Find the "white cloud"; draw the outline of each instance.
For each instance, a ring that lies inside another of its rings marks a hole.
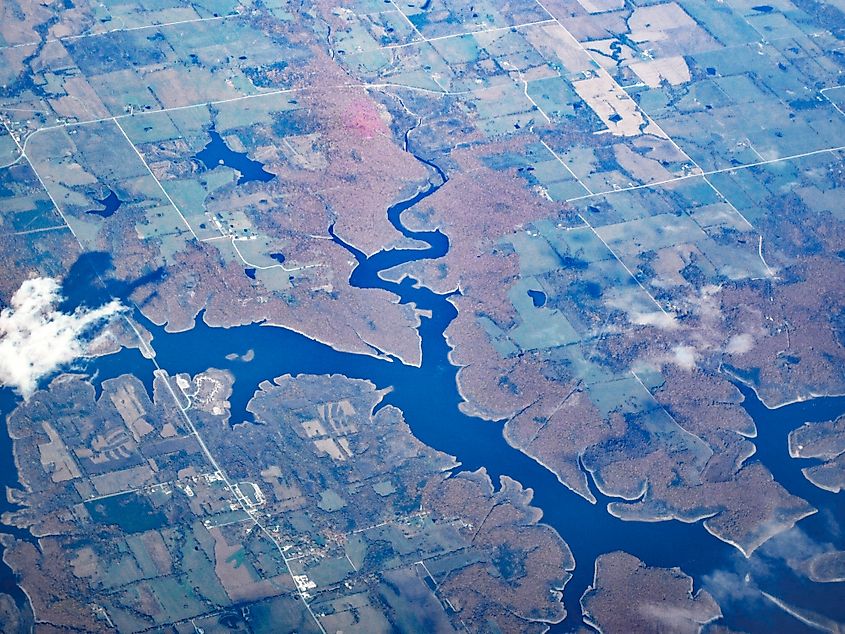
[[[668,313],[660,311],[656,311],[647,313],[641,312],[634,312],[629,315],[629,318],[634,324],[652,326],[662,329],[673,329],[677,327],[678,323],[674,316]]]
[[[687,370],[695,369],[698,356],[698,353],[694,347],[687,345],[678,345],[673,348],[673,357],[672,361],[678,366]]]
[[[741,355],[746,353],[752,349],[754,340],[752,335],[748,333],[742,333],[744,334],[733,335],[730,339],[725,350],[728,354],[735,355]]]
[[[756,602],[762,599],[760,592],[752,578],[751,574],[727,569],[718,569],[703,577],[703,585],[715,598],[718,603],[723,607],[735,602],[749,601]]]
[[[722,616],[721,609],[706,592],[704,595],[689,596],[687,605],[671,605],[651,603],[646,599],[636,609],[652,623],[655,631],[682,632],[692,632],[701,630],[699,626],[712,621]]]
[[[57,308],[62,299],[58,282],[52,278],[41,277],[25,281],[12,297],[10,306],[0,311],[0,384],[15,388],[27,399],[36,390],[38,380],[77,358],[84,355],[86,350],[86,340],[83,336],[93,327],[122,310],[122,306],[117,299],[97,309],[80,308],[69,314],[60,312]]]

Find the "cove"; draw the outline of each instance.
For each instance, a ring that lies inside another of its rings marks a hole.
[[[8,388],[0,388],[0,412],[3,418],[3,424],[0,430],[0,487],[2,491],[0,498],[0,514],[15,511],[18,507],[9,501],[6,493],[7,487],[14,488],[19,486],[18,478],[12,450],[12,441],[8,432],[8,427],[5,423],[8,415],[17,405],[20,399]],[[28,599],[19,585],[16,576],[4,560],[0,560],[0,593],[9,595],[22,612],[28,609]],[[26,531],[13,526],[0,523],[0,533],[10,535],[19,540],[28,541],[33,541],[32,536]],[[0,555],[6,550],[0,545]]]

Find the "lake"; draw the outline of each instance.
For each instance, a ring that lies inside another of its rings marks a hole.
[[[710,588],[709,575],[717,570],[752,574],[756,584],[784,600],[824,612],[830,617],[844,619],[843,584],[815,584],[797,576],[779,559],[760,550],[748,561],[738,551],[707,533],[700,523],[689,524],[673,521],[647,523],[622,521],[606,512],[609,499],[593,487],[598,504],[592,504],[563,486],[551,472],[504,442],[501,423],[463,415],[456,383],[457,368],[449,362],[444,330],[458,314],[448,294],[438,294],[407,277],[400,282],[386,281],[380,273],[403,263],[446,255],[449,239],[439,231],[411,231],[401,223],[402,213],[434,193],[448,178],[435,164],[424,161],[434,171],[430,185],[387,210],[390,221],[403,236],[429,245],[421,249],[385,249],[368,257],[330,231],[332,238],[352,254],[358,263],[349,280],[354,287],[385,289],[432,315],[421,319],[422,367],[407,366],[394,358],[389,360],[339,351],[287,329],[257,324],[226,329],[209,327],[200,319],[192,330],[171,334],[136,313],[135,317],[151,331],[159,365],[170,373],[196,374],[211,367],[230,370],[235,377],[231,400],[232,424],[252,418],[245,408],[260,382],[284,374],[338,374],[371,381],[379,388],[393,387],[380,406],[391,404],[402,410],[414,434],[431,447],[457,457],[466,471],[484,467],[497,484],[499,476],[507,475],[534,491],[533,504],[543,510],[543,522],[555,528],[570,546],[577,566],[563,596],[568,618],[551,629],[558,632],[575,630],[582,624],[579,599],[592,580],[594,559],[600,554],[623,549],[652,566],[679,567],[694,578],[696,588]],[[831,419],[845,410],[845,397],[820,398],[769,411],[747,387],[739,386],[746,398],[744,405],[758,426],[757,453],[751,460],[762,460],[782,485],[824,511],[802,521],[798,526],[811,538],[821,542],[840,539],[832,534],[836,526],[845,526],[845,509],[837,496],[807,483],[799,469],[808,462],[789,458],[786,439],[789,431],[806,421]],[[722,604],[725,625],[753,632],[812,630],[767,601],[750,599]],[[96,375],[95,384],[127,372],[137,375],[151,391],[153,365],[136,350],[126,350],[85,363],[88,371]],[[97,304],[105,298],[91,267],[89,276],[79,272],[69,277],[65,291],[75,304]],[[7,435],[0,438],[4,483],[13,486],[16,481]],[[0,585],[6,589],[14,586],[9,569],[0,569]],[[110,286],[110,295],[128,296],[133,285]],[[16,402],[6,389],[1,404],[6,415]],[[226,356],[245,353],[253,349],[255,358],[248,362]]]

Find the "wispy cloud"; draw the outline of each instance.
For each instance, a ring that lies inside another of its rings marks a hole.
[[[782,596],[784,585],[792,585],[796,587],[819,588],[810,582],[815,580],[809,575],[814,557],[824,553],[830,553],[835,548],[833,544],[815,539],[800,527],[796,526],[772,538],[764,544],[748,560],[736,553],[727,565],[703,577],[703,586],[718,602],[727,613],[731,612],[730,605],[737,603],[744,604],[743,610],[749,613],[759,613],[762,620],[764,610],[779,609],[807,625],[825,631],[845,632],[845,628],[820,611],[828,611],[824,600],[814,599],[813,594],[807,594],[805,599],[796,600],[794,591],[789,603]],[[828,531],[836,532],[838,527],[827,526]],[[796,603],[804,603],[813,610]]]
[[[0,311],[0,384],[14,388],[25,398],[29,398],[37,388],[38,380],[86,353],[86,336],[91,328],[122,310],[122,305],[116,300],[96,309],[77,308],[73,313],[64,313],[57,309],[62,299],[59,283],[53,278],[42,277],[25,281],[11,298],[10,306]]]

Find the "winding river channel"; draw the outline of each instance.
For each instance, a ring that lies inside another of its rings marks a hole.
[[[383,402],[401,408],[414,434],[431,447],[457,457],[463,470],[486,469],[495,482],[505,474],[534,491],[533,504],[543,510],[543,521],[554,528],[570,546],[577,565],[563,595],[568,619],[552,627],[554,631],[573,631],[582,625],[579,599],[592,580],[594,561],[600,554],[624,549],[651,566],[678,567],[695,579],[695,588],[710,588],[722,605],[725,625],[748,631],[814,631],[761,597],[726,602],[712,575],[716,570],[753,578],[754,584],[790,603],[845,621],[843,584],[814,584],[795,574],[778,557],[756,554],[748,561],[733,548],[707,533],[700,523],[686,524],[678,521],[624,522],[607,513],[606,504],[612,500],[593,488],[598,504],[592,504],[563,486],[549,470],[507,444],[502,433],[503,423],[487,421],[462,414],[456,380],[457,368],[449,362],[450,349],[443,332],[458,313],[448,294],[438,294],[407,277],[400,282],[384,280],[379,274],[406,262],[443,257],[449,249],[449,239],[440,231],[412,231],[402,224],[402,213],[435,193],[448,178],[435,164],[422,160],[432,171],[429,185],[409,199],[393,205],[387,212],[390,222],[404,237],[429,245],[424,248],[387,248],[368,257],[330,231],[332,237],[358,260],[349,282],[355,287],[384,289],[431,315],[421,318],[422,364],[419,368],[391,359],[341,352],[286,328],[252,325],[226,329],[209,327],[200,319],[192,330],[172,334],[136,315],[152,333],[157,362],[170,373],[199,373],[211,367],[231,370],[235,378],[231,407],[233,422],[251,419],[246,406],[260,382],[283,374],[338,374],[372,381],[379,388],[393,387]],[[789,458],[786,439],[789,431],[807,421],[830,419],[845,410],[845,399],[830,396],[769,411],[748,388],[741,388],[746,398],[744,405],[759,429],[756,456],[790,492],[801,496],[823,511],[800,522],[800,529],[815,541],[843,547],[843,538],[836,536],[837,525],[845,528],[845,510],[840,498],[805,481],[799,469],[810,463]],[[153,366],[135,350],[126,350],[88,362],[88,370],[96,375],[97,382],[131,371],[151,387]],[[4,483],[14,487],[16,480],[6,432],[0,443],[4,465]],[[5,389],[0,405],[6,415],[16,402]],[[9,569],[0,570],[0,589],[13,587]],[[253,349],[255,358],[247,363],[226,356],[243,353]]]

